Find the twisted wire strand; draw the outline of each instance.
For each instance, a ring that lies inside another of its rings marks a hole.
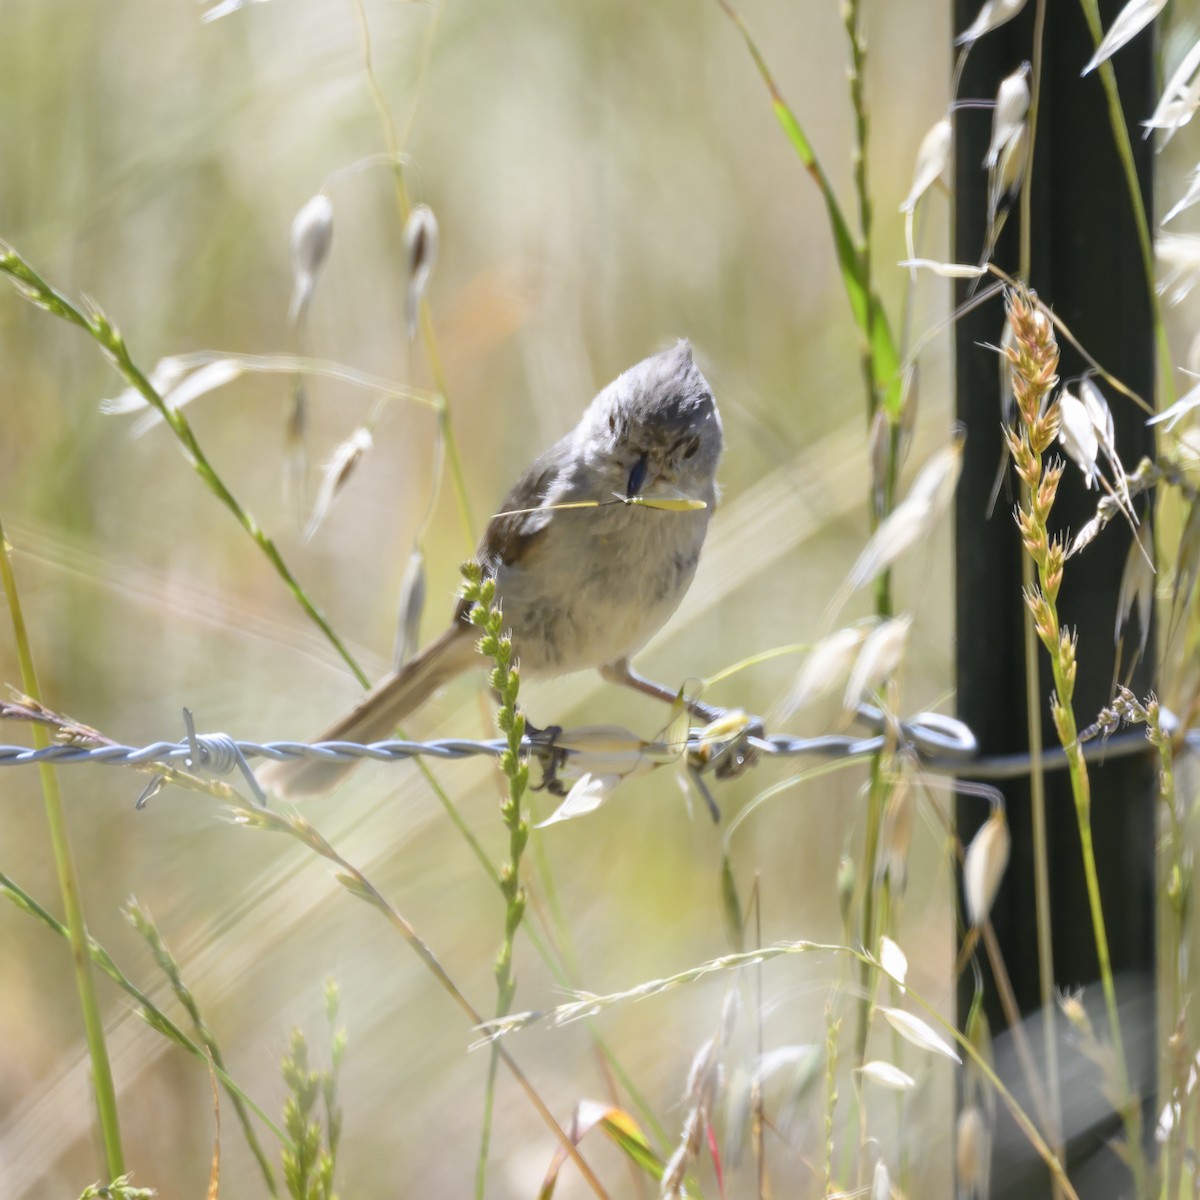
[[[239,768],[260,799],[249,760],[288,761],[306,757],[329,762],[369,761],[394,762],[420,756],[444,760],[478,756],[496,757],[505,749],[505,740],[450,738],[422,741],[390,739],[369,743],[338,741],[311,743],[282,740],[259,742],[236,739],[225,733],[196,734],[189,711],[183,710],[188,737],[181,741],[158,741],[145,745],[59,743],[40,749],[0,744],[0,767],[51,763],[62,766],[86,763],[123,766],[176,766],[201,773],[224,774]],[[941,714],[923,712],[900,724],[900,742],[914,753],[925,771],[994,780],[1014,778],[1029,771],[1030,761],[1026,753],[980,757],[974,734],[964,722]],[[865,736],[830,734],[812,737],[758,733],[753,726],[718,740],[698,728],[690,731],[683,753],[711,762],[713,746],[742,744],[763,757],[802,757],[845,758],[871,755],[885,745],[884,716],[879,710],[864,706],[857,715],[874,730]],[[571,744],[573,730],[536,731],[522,740],[526,752],[544,761],[553,758],[560,762],[597,753]],[[1085,757],[1096,762],[1151,749],[1140,730],[1129,730],[1085,745]],[[664,749],[662,743],[646,742],[626,730],[628,742],[616,752],[636,753]],[[1042,764],[1051,771],[1066,764],[1063,750],[1045,751]],[[1186,740],[1191,749],[1200,750],[1200,731],[1190,731]]]

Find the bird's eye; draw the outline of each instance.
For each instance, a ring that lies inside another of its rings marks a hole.
[[[631,469],[626,488],[626,495],[630,497],[638,495],[647,473],[647,465],[646,456],[643,454],[636,460]]]
[[[696,454],[700,446],[700,437],[696,436],[689,442],[684,450],[682,457],[685,459],[690,459]]]

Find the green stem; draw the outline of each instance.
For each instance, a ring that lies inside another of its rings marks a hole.
[[[520,808],[528,785],[529,767],[521,754],[526,719],[517,706],[520,672],[514,664],[512,639],[502,631],[502,610],[497,599],[495,579],[483,577],[482,567],[473,561],[464,565],[463,599],[471,604],[469,621],[483,631],[478,650],[494,662],[490,681],[501,702],[496,717],[499,729],[506,735],[507,745],[499,761],[508,786],[508,796],[500,811],[509,835],[509,857],[499,873],[500,889],[506,901],[503,943],[494,968],[497,990],[496,1018],[503,1017],[510,1011],[517,984],[512,968],[515,936],[523,921],[527,898],[520,882],[520,864],[529,836],[529,825]],[[480,1200],[485,1194],[499,1044],[494,1043],[487,1076],[480,1150],[476,1172],[476,1198]]]
[[[73,960],[76,985],[81,1006],[91,1066],[94,1090],[109,1179],[115,1180],[125,1172],[115,1088],[104,1033],[104,1027],[94,985],[86,924],[64,807],[54,768],[49,762],[39,762],[39,773]],[[0,581],[9,607],[24,692],[40,703],[40,690],[11,561],[11,548],[0,522]],[[32,736],[36,749],[44,749],[51,743],[44,725],[33,724]]]
[[[1060,1158],[1062,1153],[1059,1131],[1061,1127],[1059,1073],[1055,1025],[1056,1002],[1054,995],[1053,931],[1050,887],[1045,774],[1043,763],[1044,740],[1038,640],[1032,615],[1026,606],[1024,611],[1023,636],[1028,749],[1030,760],[1030,784],[1035,906],[1039,989],[1045,1068],[1047,1116],[1051,1118],[1050,1140]],[[1022,585],[1027,592],[1034,582],[1034,565],[1029,555],[1022,557]]]
[[[1148,1180],[1142,1137],[1141,1107],[1137,1098],[1131,1093],[1092,837],[1090,781],[1078,735],[1072,700],[1074,685],[1074,650],[1072,640],[1062,634],[1056,603],[1061,574],[1061,559],[1055,568],[1050,555],[1042,553],[1037,562],[1040,594],[1045,603],[1046,625],[1038,632],[1050,656],[1056,693],[1052,703],[1057,733],[1066,753],[1076,813],[1096,953],[1112,1043],[1116,1089],[1126,1133],[1128,1159],[1138,1198],[1149,1198]],[[1027,505],[1035,531],[1045,544],[1050,546],[1047,523],[1054,492],[1046,503],[1028,494]],[[1034,465],[1033,478],[1043,478],[1041,455],[1030,446]],[[1051,578],[1052,569],[1059,571],[1059,582]]]
[[[150,1027],[192,1055],[207,1066],[210,1060],[204,1049],[194,1041],[158,1007],[146,993],[130,980],[103,946],[89,935],[89,956],[96,966],[134,1000]],[[70,940],[70,931],[9,876],[0,870],[0,891],[16,906],[66,940]],[[218,1078],[229,1094],[244,1103],[285,1148],[295,1150],[288,1137],[220,1065],[214,1063],[213,1068]]]
[[[1114,1054],[1117,1087],[1121,1098],[1121,1115],[1126,1127],[1127,1148],[1137,1197],[1149,1197],[1148,1180],[1142,1142],[1141,1102],[1131,1092],[1108,942],[1101,903],[1100,888],[1092,837],[1090,783],[1080,744],[1076,739],[1068,749],[1069,770],[1072,782],[1094,938]],[[1073,733],[1074,719],[1070,714],[1069,719]]]
[[[875,870],[883,815],[888,789],[884,779],[882,750],[873,756],[871,763],[871,773],[867,812],[867,822],[860,873],[863,895],[860,929],[860,943],[872,955],[876,945],[876,893]],[[860,1067],[865,1060],[874,990],[875,970],[873,956],[859,959],[860,991],[855,1043],[855,1061]]]
[[[256,543],[295,598],[364,687],[369,686],[368,679],[323,615],[288,568],[272,539],[263,531],[254,518],[237,500],[211,465],[182,411],[168,406],[131,357],[119,331],[98,308],[86,314],[40,276],[16,251],[0,244],[0,273],[8,274],[32,302],[85,331],[104,350],[123,377],[163,418],[181,444],[199,477]]]
[[[864,88],[866,49],[861,27],[861,0],[843,0],[843,19],[850,50],[848,81],[854,118],[854,141],[852,151],[852,165],[860,228],[858,250],[862,285],[868,296],[872,295],[871,251],[872,207],[868,176],[868,131],[869,125]],[[872,417],[881,403],[881,399],[874,359],[875,310],[873,305],[867,304],[862,353],[868,404],[868,418]]]
[[[1183,832],[1176,803],[1172,742],[1161,728],[1158,705],[1154,703],[1146,706],[1150,709],[1149,735],[1158,744],[1160,759],[1160,796],[1165,807],[1168,825],[1167,840],[1162,857],[1159,910],[1160,937],[1165,946],[1164,962],[1160,962],[1160,980],[1165,981],[1159,1006],[1160,1050],[1158,1112],[1172,1100],[1178,1073],[1176,1064],[1178,1056],[1171,1053],[1172,1035],[1179,1030],[1184,1020],[1183,1001],[1185,984],[1182,955],[1187,887],[1183,849]],[[1183,1163],[1187,1148],[1184,1112],[1186,1083],[1179,1098],[1180,1110],[1163,1148],[1166,1165],[1163,1175],[1167,1182],[1167,1196],[1173,1200],[1181,1194]]]
[[[440,985],[466,1016],[472,1028],[483,1026],[485,1020],[442,965],[430,946],[403,915],[362,871],[336,851],[311,823],[299,815],[285,815],[270,809],[233,809],[234,820],[247,828],[287,834],[337,867],[335,878],[348,892],[375,908],[403,938]],[[505,1048],[496,1041],[499,1057],[596,1195],[602,1198],[607,1195],[597,1177],[526,1075]]]

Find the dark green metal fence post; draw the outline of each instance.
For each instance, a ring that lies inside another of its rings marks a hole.
[[[1154,396],[1154,352],[1149,296],[1124,174],[1116,152],[1106,99],[1098,75],[1079,76],[1094,47],[1077,0],[1053,0],[1047,6],[1044,68],[1033,177],[1031,285],[1103,365],[1145,398]],[[958,712],[977,734],[984,754],[1027,750],[1020,549],[1010,501],[1002,497],[991,520],[984,515],[1001,447],[997,355],[980,344],[999,344],[1004,319],[998,299],[963,318],[956,327],[957,412],[969,431],[956,514]],[[1110,762],[1092,772],[1094,835],[1112,958],[1125,996],[1141,998],[1127,1012],[1128,1047],[1137,1086],[1152,1099],[1154,1075],[1155,866],[1156,770],[1148,755]],[[1059,604],[1063,623],[1078,629],[1079,674],[1075,705],[1081,729],[1111,697],[1117,594],[1131,534],[1114,523],[1088,549],[1068,562]],[[1062,770],[1046,777],[1055,982],[1100,997],[1070,782]],[[1029,782],[1004,784],[1013,843],[1012,861],[992,915],[1021,1011],[1040,1009]],[[1065,1081],[1067,1155],[1073,1180],[1088,1199],[1132,1194],[1129,1175],[1104,1142],[1120,1133],[1117,1121],[1083,1121],[1079,1096],[1095,1099],[1100,1080],[1095,1076]],[[981,165],[989,142],[991,113],[964,109],[956,116],[955,261],[976,262],[984,240],[986,177]],[[970,54],[958,98],[994,98],[999,81],[1032,55],[1034,0],[1020,18],[980,39]],[[1148,212],[1151,205],[1152,146],[1136,123],[1153,110],[1153,42],[1145,32],[1114,59]],[[1001,1121],[994,1160],[992,1196],[1027,1198],[1050,1194],[1048,1176],[1014,1127]],[[1154,446],[1142,414],[1122,398],[1110,395],[1121,456],[1130,469]],[[1096,500],[1070,464],[1053,514],[1056,526],[1076,530],[1094,513]],[[999,265],[1016,273],[1017,248],[1015,212],[994,256]],[[959,804],[959,827],[965,841],[986,815],[977,800]],[[979,0],[954,0],[954,29],[966,29],[979,9]],[[1085,369],[1079,355],[1062,341],[1061,379]],[[1153,687],[1153,670],[1143,662],[1130,684],[1141,697]],[[995,1033],[1006,1028],[988,974],[989,1014]],[[1043,702],[1052,687],[1048,661],[1039,649]],[[1028,1030],[1035,1052],[1041,1051],[1041,1027],[1033,1023]],[[1122,4],[1100,3],[1106,27]],[[1054,745],[1054,728],[1044,705],[1046,743]],[[1024,1095],[1015,1064],[1008,1077]]]

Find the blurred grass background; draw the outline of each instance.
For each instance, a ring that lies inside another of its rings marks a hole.
[[[527,460],[571,426],[595,391],[627,365],[682,335],[693,340],[725,417],[724,498],[691,596],[639,663],[672,685],[776,645],[811,640],[867,532],[865,409],[857,349],[818,194],[780,132],[738,34],[714,4],[696,0],[390,4],[367,3],[375,67],[410,156],[409,190],[438,214],[442,245],[430,296],[477,529]],[[62,290],[94,296],[121,328],[139,364],[200,347],[254,353],[290,350],[288,226],[331,171],[384,148],[352,5],[277,0],[205,25],[191,4],[4,0],[0,59],[0,232]],[[252,545],[196,479],[162,426],[138,440],[97,405],[123,385],[89,341],[9,294],[0,294],[0,496],[47,703],[128,742],[181,737],[183,704],[208,728],[260,739],[307,735],[351,702],[359,690]],[[136,979],[153,982],[153,963],[118,911],[132,891],[152,910],[225,1048],[231,1073],[271,1112],[283,1102],[278,1067],[292,1023],[304,1024],[319,1056],[323,978],[337,976],[351,1038],[344,1078],[343,1195],[466,1195],[471,1183],[487,1055],[465,1052],[471,1033],[400,940],[297,846],[232,827],[212,800],[172,791],[133,811],[142,778],[119,770],[62,770],[91,930]],[[430,486],[434,422],[429,410],[397,401],[322,530],[306,545],[280,491],[285,378],[248,378],[196,402],[188,415],[214,462],[373,676],[389,661],[400,580]],[[623,786],[599,813],[541,834],[588,990],[619,990],[725,951],[718,886],[722,834],[664,772]],[[74,1196],[99,1173],[69,950],[20,912],[0,908],[0,1185],[6,1197]],[[339,796],[306,806],[305,814],[396,901],[480,1009],[490,1010],[503,907],[415,770],[365,768]],[[334,183],[335,243],[309,315],[311,353],[427,387],[425,359],[406,342],[401,234],[388,172],[376,169]],[[901,202],[919,140],[947,103],[948,5],[867,4],[876,265],[894,321],[904,285]],[[764,939],[839,937],[834,873],[861,836],[864,770],[785,792],[739,830],[731,847],[743,891],[761,874]],[[211,1098],[203,1070],[132,1018],[126,999],[102,981],[130,1166],[165,1197],[200,1194],[211,1149]],[[851,128],[839,5],[748,0],[744,13],[849,208]],[[600,1027],[674,1135],[687,1064],[719,1020],[722,981],[607,1013]],[[898,570],[898,607],[918,612],[904,683],[906,711],[945,701],[950,676],[947,530]],[[950,880],[936,834],[920,830],[901,926],[917,990],[949,996]],[[604,1086],[583,1027],[528,1032],[509,1045],[561,1119]],[[0,865],[57,912],[56,885],[35,772],[5,770]],[[801,960],[767,969],[766,1044],[821,1041],[834,962]],[[543,1126],[501,1073],[490,1195],[533,1195],[554,1147]],[[582,677],[522,689],[536,724],[620,721],[652,736],[663,711]],[[430,536],[426,639],[446,621],[467,542],[447,483]],[[478,763],[436,769],[498,864],[505,848],[492,770]],[[491,712],[478,680],[461,680],[410,725],[415,735],[488,733]],[[313,381],[311,448],[319,464],[369,411],[371,397]],[[904,477],[946,436],[950,411],[944,343],[924,356],[918,444]],[[734,677],[709,698],[762,713],[790,686],[794,656]],[[949,1080],[929,1072],[914,1136],[931,1172],[945,1165]],[[526,940],[518,940],[518,1008],[550,1006],[560,997]],[[227,1121],[223,1195],[260,1195],[254,1164]],[[790,768],[766,764],[716,794],[726,819]],[[917,332],[945,316],[946,284],[926,278],[917,294]],[[772,1169],[807,1190],[809,1169],[775,1147]],[[630,1180],[599,1145],[590,1151],[619,1195]],[[0,631],[0,681],[18,681],[10,631]],[[945,256],[941,199],[929,254]],[[827,710],[797,725],[817,731],[833,718]]]

